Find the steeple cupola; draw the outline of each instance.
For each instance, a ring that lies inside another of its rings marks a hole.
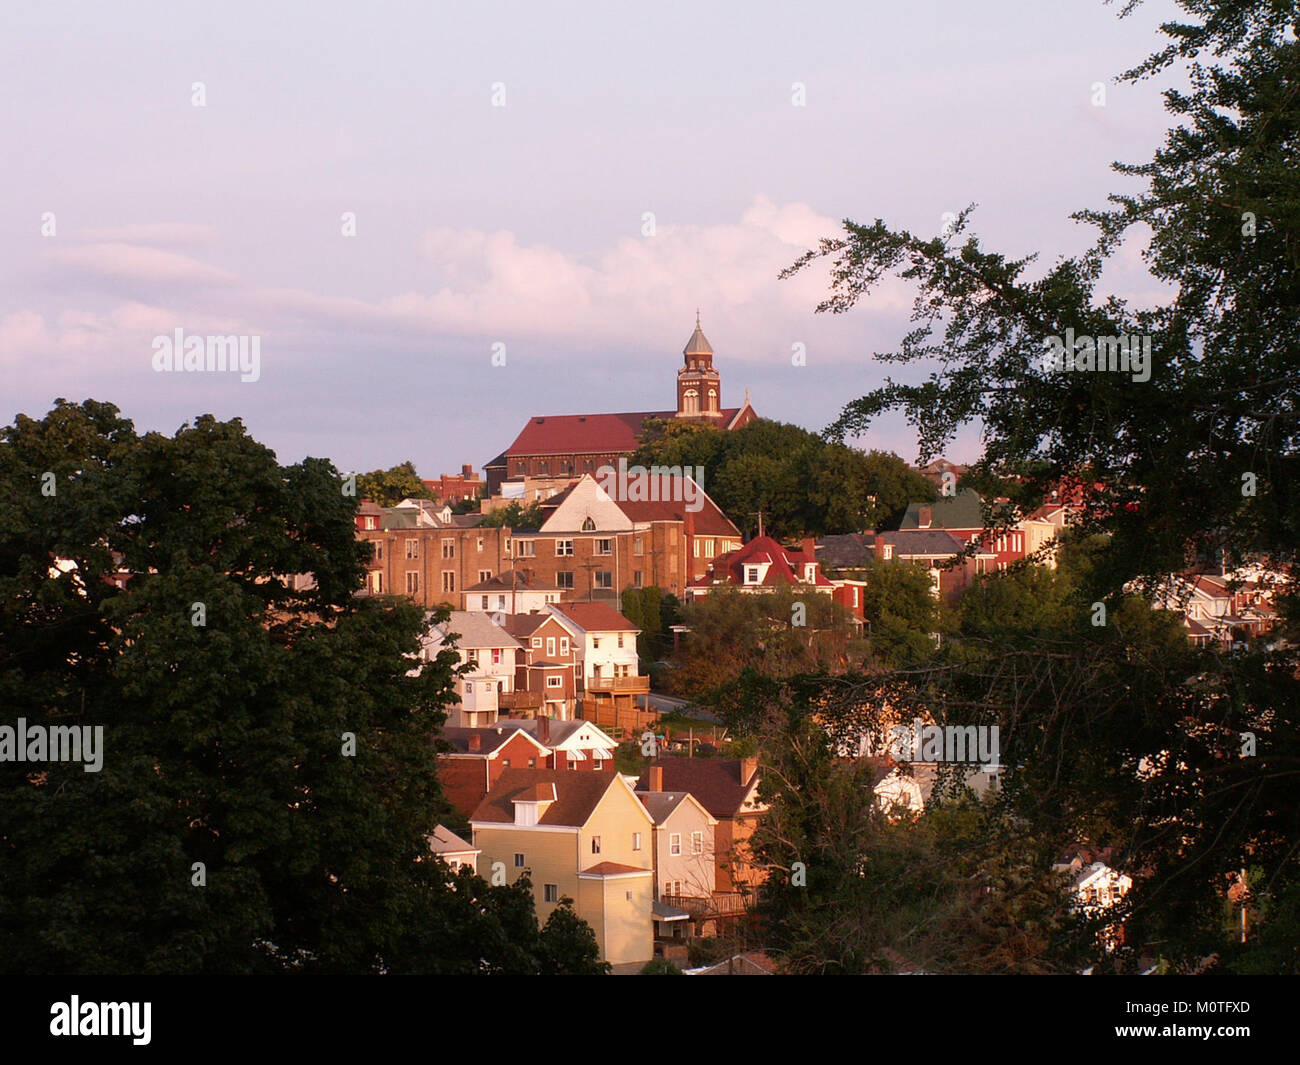
[[[721,394],[719,375],[713,366],[713,349],[701,330],[698,310],[694,331],[683,349],[684,367],[677,372],[677,416],[691,418],[719,418]]]

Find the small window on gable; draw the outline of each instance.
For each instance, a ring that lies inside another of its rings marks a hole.
[[[581,526],[581,531],[595,531],[596,527],[594,520],[589,516],[587,516]]]

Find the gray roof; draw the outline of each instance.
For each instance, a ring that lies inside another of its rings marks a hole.
[[[713,350],[702,332],[697,314],[697,323],[692,335],[683,350],[683,354],[687,355],[694,354],[714,354]]]
[[[981,529],[985,527],[981,496],[972,489],[964,489],[951,497],[942,497],[934,502],[910,503],[900,524],[900,531],[916,530],[923,527],[920,520],[922,510],[929,509],[931,513],[929,529]]]
[[[523,646],[503,628],[493,623],[489,615],[481,612],[451,611],[450,620],[433,627],[445,638],[451,633],[461,634],[455,644],[462,649],[514,647],[518,648]]]
[[[668,792],[664,791],[656,792],[655,791],[638,792],[638,797],[657,824],[662,824],[687,797],[690,793],[683,791]]]
[[[950,533],[940,529],[919,530],[913,529],[877,535],[880,543],[895,547],[894,557],[949,557],[964,550],[966,545],[959,539]]]
[[[564,744],[577,730],[595,723],[580,719],[564,721],[552,719],[549,726],[549,739],[547,743],[551,748]],[[519,719],[511,722],[512,727],[521,729],[540,741],[537,719]]]
[[[851,534],[831,535],[824,536],[816,542],[815,551],[818,562],[825,566],[836,569],[861,568],[871,565],[874,558],[873,548],[875,537],[872,533],[855,533]]]
[[[478,853],[478,849],[439,823],[435,828],[432,834],[426,837],[429,843],[430,849],[434,854],[473,852]]]

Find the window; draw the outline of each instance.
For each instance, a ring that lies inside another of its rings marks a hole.
[[[670,846],[670,855],[677,856],[681,854],[681,837],[680,833],[672,833],[669,838]]]
[[[599,539],[595,541],[595,554],[600,555],[612,555],[612,539]]]
[[[498,610],[504,610],[506,606],[506,595],[498,595],[497,600]]]
[[[547,903],[554,903],[558,902],[558,885],[554,884],[544,884],[544,901]]]
[[[695,831],[691,833],[692,851],[692,855],[699,855],[703,853],[703,832]]]
[[[370,585],[370,591],[374,594],[382,594],[383,590],[383,573],[378,571],[374,571],[368,574]]]
[[[528,768],[532,769],[536,767],[536,758],[529,758],[528,763]]]
[[[478,649],[468,649],[467,654],[468,662],[477,668],[479,661],[479,653]]]
[[[745,582],[749,584],[757,584],[760,580],[760,571],[758,566],[745,566]]]
[[[484,548],[484,537],[478,537],[476,543],[476,549],[478,552],[482,552]],[[489,570],[489,577],[491,575]]]
[[[599,649],[600,645],[600,637],[592,637],[592,644],[593,650]],[[597,666],[597,672],[599,671],[599,667]]]
[[[455,592],[455,571],[442,571],[442,592]]]
[[[601,836],[593,836],[591,840],[591,854],[601,854]]]
[[[405,574],[406,582],[406,593],[411,596],[415,596],[419,594],[419,572],[411,571]]]
[[[519,557],[535,557],[536,551],[536,542],[531,540],[525,540],[517,542],[518,551],[517,553]]]
[[[595,587],[602,589],[612,589],[613,583],[612,571],[599,571],[595,573]]]
[[[620,649],[624,647],[624,634],[620,632],[617,636],[617,645]]]
[[[576,771],[578,768],[578,764],[576,760],[567,760],[567,769],[571,771]]]
[[[634,540],[634,555],[640,556],[644,554],[644,541],[639,537]]]
[[[702,549],[706,557],[712,557],[714,553],[714,541],[710,539],[703,540],[703,547]]]
[[[556,637],[548,637],[546,641],[546,654],[548,658],[553,658],[556,651]]]
[[[643,585],[642,571],[638,570],[634,572],[634,587],[641,588]]]
[[[523,868],[525,864],[525,855],[522,853],[514,853],[514,868]]]
[[[693,554],[695,558],[699,558],[701,554],[701,540],[692,538],[693,550]]]
[[[484,583],[488,581],[492,578],[493,574],[491,570],[478,570],[478,578],[480,583]]]
[[[375,553],[374,557],[375,561],[383,561],[384,555],[384,542],[377,540],[372,542],[375,548]]]
[[[533,649],[541,649],[542,645],[542,637],[533,637],[531,643]]]
[[[570,652],[569,640],[568,637],[560,637],[560,654],[563,656],[567,656]]]
[[[582,522],[581,531],[595,531],[596,527],[593,519],[589,516]]]
[[[509,759],[502,759],[502,768],[510,768],[510,763]]]
[[[633,833],[632,840],[632,847],[633,851],[640,851],[642,847],[642,837],[641,833]]]
[[[502,660],[502,650],[498,648],[494,648],[492,651],[492,663],[495,665],[500,665]]]
[[[486,612],[489,608],[489,596],[481,596],[481,609]]]
[[[556,574],[556,583],[557,587],[563,590],[572,590],[574,587],[574,571],[558,571]]]
[[[555,540],[555,552],[556,556],[573,556],[574,552],[573,541],[571,538],[566,540]]]
[[[603,768],[603,760],[599,759],[593,759],[593,769],[596,771],[601,771]]]
[[[408,559],[417,559],[419,556],[419,541],[416,539],[407,539],[405,542],[405,557]]]
[[[447,559],[455,558],[455,539],[444,538],[442,541],[442,558]]]
[[[562,688],[563,684],[563,678],[559,676],[548,676],[546,679],[546,686],[549,688]]]

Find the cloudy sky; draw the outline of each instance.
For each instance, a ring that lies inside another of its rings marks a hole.
[[[273,3],[9,3],[0,14],[3,165],[0,169],[0,421],[46,412],[54,398],[111,400],[142,429],[173,430],[199,413],[239,418],[286,462],[321,454],[349,471],[413,460],[426,477],[482,464],[507,446],[530,415],[671,408],[676,370],[698,306],[730,406],[749,388],[758,413],[818,430],[885,375],[871,353],[894,348],[908,323],[909,292],[887,287],[846,316],[815,315],[824,275],[778,281],[778,272],[846,217],[938,232],[944,213],[978,202],[973,228],[986,245],[1018,256],[1041,249],[1044,262],[1086,246],[1090,233],[1067,216],[1126,186],[1109,163],[1146,159],[1166,128],[1157,83],[1121,87],[1112,79],[1151,51],[1169,4],[1154,0],[1125,20],[1101,0],[947,0],[707,3]],[[154,372],[152,341],[179,328],[186,333],[260,336],[261,378]],[[910,428],[895,419],[861,442],[917,457]],[[1150,290],[1133,251],[1115,267],[1115,287],[1139,298]],[[954,460],[975,457],[975,433],[948,449]],[[805,345],[806,366],[791,366],[792,344]],[[1094,83],[1106,83],[1105,106],[1094,106]]]

